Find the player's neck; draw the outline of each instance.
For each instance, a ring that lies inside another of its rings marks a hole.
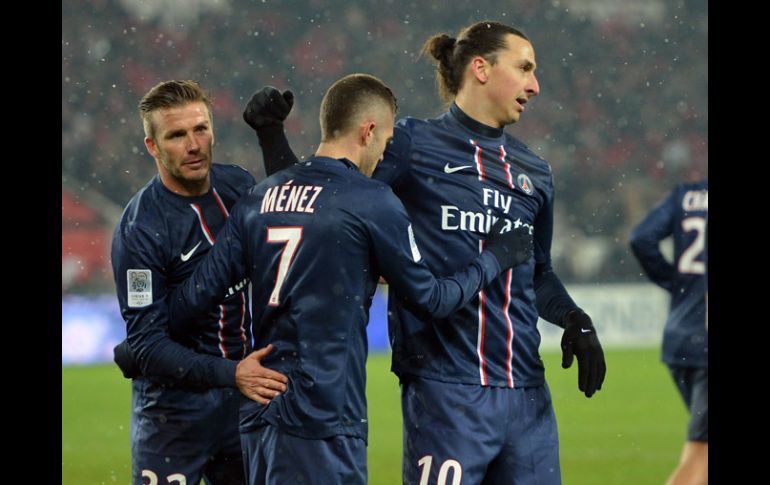
[[[469,117],[478,122],[490,127],[497,128],[503,128],[498,121],[489,114],[491,111],[483,98],[474,94],[470,90],[465,90],[458,93],[455,102],[460,109]]]
[[[361,163],[359,152],[353,143],[343,139],[338,139],[333,141],[321,142],[314,156],[338,159],[344,158],[349,160],[360,169]]]

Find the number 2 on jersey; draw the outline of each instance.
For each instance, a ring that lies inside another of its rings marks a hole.
[[[705,274],[705,264],[701,261],[695,259],[704,251],[705,245],[705,236],[706,222],[703,217],[690,217],[682,220],[682,228],[685,232],[696,231],[696,237],[693,241],[681,255],[678,264],[678,269],[680,273],[695,274]]]
[[[278,306],[280,303],[280,291],[284,283],[291,264],[302,237],[303,227],[268,227],[267,232],[267,242],[272,243],[286,243],[281,253],[278,266],[275,285],[269,299],[268,306]]]

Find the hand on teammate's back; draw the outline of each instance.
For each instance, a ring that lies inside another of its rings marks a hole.
[[[269,354],[273,349],[272,343],[260,349],[254,351],[245,358],[239,362],[236,368],[236,384],[241,393],[247,397],[261,404],[267,405],[271,399],[286,391],[287,387],[288,379],[285,375],[262,366],[260,361]]]

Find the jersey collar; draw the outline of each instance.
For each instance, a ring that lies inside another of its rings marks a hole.
[[[468,129],[485,137],[492,138],[498,138],[502,136],[504,132],[503,128],[495,128],[477,121],[473,119],[461,110],[457,104],[453,102],[449,110],[449,115]]]
[[[360,172],[359,168],[351,161],[346,158],[342,158],[338,159],[329,157],[321,156],[312,156],[307,162],[322,162],[329,165],[336,165],[341,164],[345,166],[346,168]]]

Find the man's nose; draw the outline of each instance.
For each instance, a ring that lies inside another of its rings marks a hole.
[[[526,89],[526,90],[530,96],[535,96],[539,94],[540,90],[539,83],[534,73],[533,72],[531,80]]]
[[[200,144],[197,139],[195,135],[196,134],[191,134],[188,138],[188,151],[193,152],[197,152],[200,148]]]

